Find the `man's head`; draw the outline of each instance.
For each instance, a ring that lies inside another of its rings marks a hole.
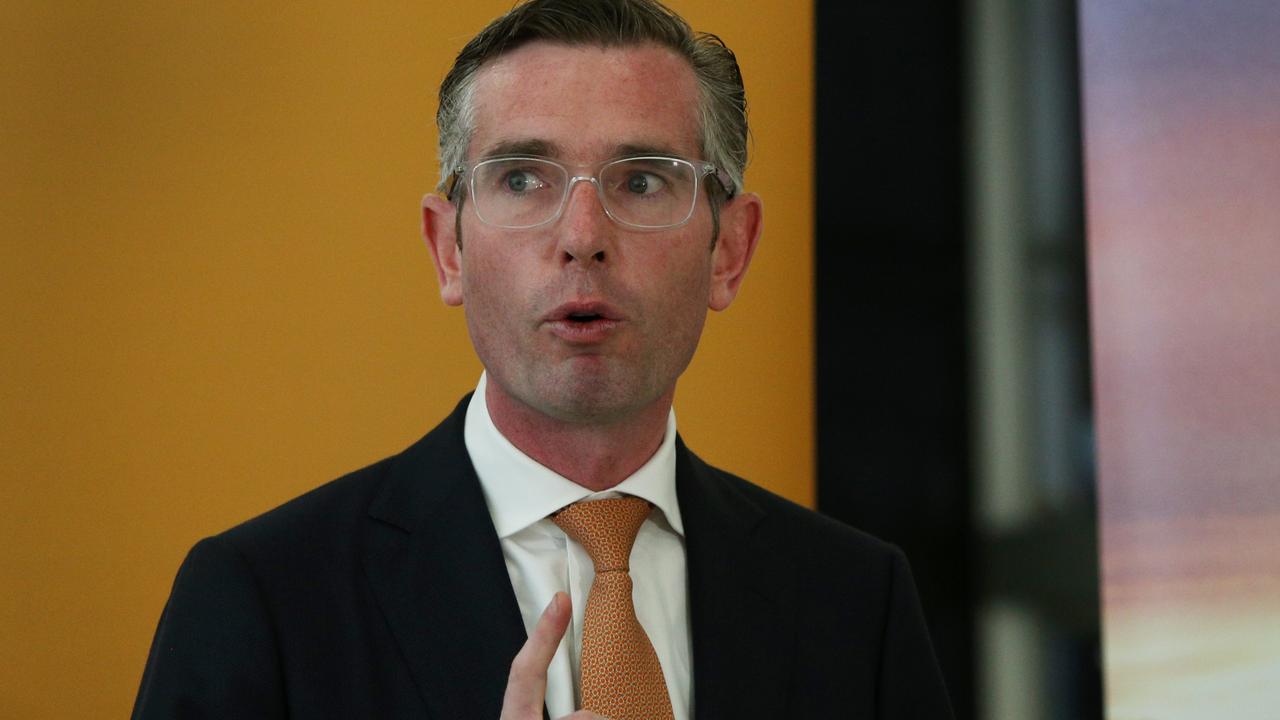
[[[726,188],[731,195],[741,191],[747,158],[748,129],[744,86],[735,56],[714,34],[695,33],[683,19],[659,3],[651,0],[535,0],[520,5],[497,19],[472,39],[460,52],[440,87],[437,117],[441,174],[439,190],[444,191],[452,173],[467,158],[467,149],[474,130],[474,91],[476,75],[485,64],[530,42],[541,41],[564,45],[613,47],[653,44],[668,48],[688,61],[698,84],[697,108],[701,157],[724,170],[733,186]]]
[[[445,303],[464,306],[472,341],[490,376],[489,408],[500,428],[507,413],[597,426],[624,422],[641,414],[663,414],[696,347],[708,309],[725,309],[735,296],[759,237],[760,201],[751,193],[736,193],[717,209],[717,169],[711,153],[729,153],[740,177],[746,134],[741,84],[731,52],[714,42],[732,67],[737,123],[727,144],[722,129],[708,131],[706,86],[686,49],[703,47],[679,18],[657,4],[635,0],[534,0],[496,21],[466,47],[442,89],[441,130],[446,176],[456,173],[464,188],[477,187],[477,196],[463,206],[465,191],[424,198],[424,232],[435,261]],[[660,229],[638,229],[615,210],[662,199],[662,193],[678,188],[692,209],[687,218],[663,214]],[[671,164],[698,170],[692,189],[658,169],[619,176],[604,168],[610,161],[638,156],[669,158]],[[534,226],[511,228],[522,202],[560,210]],[[495,159],[525,158],[495,175],[484,174]],[[477,210],[482,199],[503,203],[500,217]],[[537,199],[538,192],[552,195],[550,203]]]

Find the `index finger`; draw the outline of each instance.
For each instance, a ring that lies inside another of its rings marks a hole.
[[[503,720],[514,720],[518,718],[541,718],[545,699],[546,677],[548,667],[566,630],[570,615],[570,600],[566,593],[557,592],[544,612],[524,645],[513,660],[504,697],[502,716]]]

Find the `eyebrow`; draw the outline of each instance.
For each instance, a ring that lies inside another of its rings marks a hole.
[[[485,150],[482,157],[521,156],[531,155],[556,159],[562,157],[562,150],[558,144],[547,140],[532,138],[520,138],[499,141]],[[660,144],[623,143],[615,146],[608,158],[634,157],[655,155],[680,157],[681,155],[669,146]]]
[[[632,157],[654,155],[680,157],[680,154],[668,146],[658,145],[623,144],[615,146],[614,157]]]
[[[530,155],[554,158],[559,157],[560,153],[559,147],[555,143],[541,139],[525,138],[500,141],[486,150],[483,154],[484,157]]]

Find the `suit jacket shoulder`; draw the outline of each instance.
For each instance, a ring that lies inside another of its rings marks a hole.
[[[681,445],[676,478],[685,520],[695,654],[695,694],[700,713],[706,698],[733,710],[713,717],[790,717],[951,718],[952,714],[905,557],[892,545],[787,500],[700,460]]]
[[[461,436],[466,398],[441,425],[402,453],[337,479],[223,533],[197,543],[182,565],[157,630],[135,707],[134,718],[166,718],[196,714],[213,717],[415,718],[498,717],[509,662],[524,640],[524,631],[493,527]]]
[[[811,542],[830,543],[832,548],[870,557],[882,558],[900,551],[893,545],[867,533],[789,500],[745,479],[707,463],[693,453],[688,452],[696,474],[701,476],[704,482],[717,486],[715,491],[724,502],[753,506],[767,524],[776,525],[780,531],[798,533],[797,545],[806,546]]]

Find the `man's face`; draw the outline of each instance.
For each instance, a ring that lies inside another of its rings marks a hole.
[[[562,215],[551,224],[524,230],[499,229],[482,223],[467,201],[460,212],[461,247],[449,248],[451,217],[435,217],[439,236],[433,244],[446,302],[463,304],[473,344],[490,377],[491,402],[508,403],[560,421],[600,424],[616,422],[671,399],[677,379],[691,359],[704,324],[707,307],[727,307],[742,273],[726,267],[743,251],[712,244],[712,216],[705,192],[700,191],[693,217],[682,227],[642,233],[619,226],[605,216],[593,183],[578,182],[573,187]],[[690,65],[671,51],[654,46],[607,48],[537,43],[522,47],[484,66],[477,76],[474,94],[475,128],[467,160],[533,148],[569,167],[572,174],[589,174],[602,161],[639,150],[701,160],[696,113],[697,87]]]

